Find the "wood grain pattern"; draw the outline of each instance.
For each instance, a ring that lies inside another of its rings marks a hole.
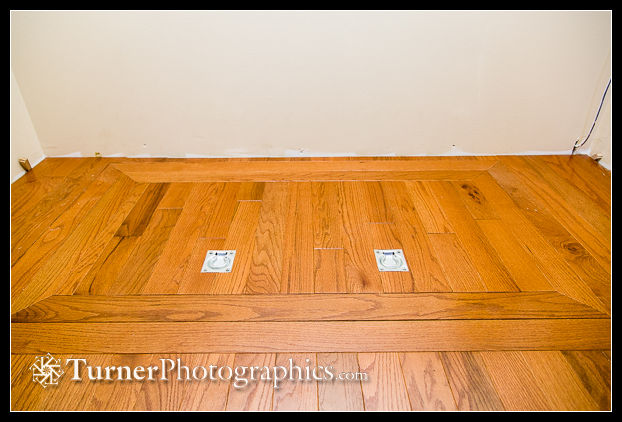
[[[576,273],[576,264],[571,267],[569,262],[563,258],[555,248],[543,238],[542,232],[535,227],[520,210],[515,207],[511,198],[495,183],[489,179],[485,186],[489,196],[494,196],[494,205],[514,237],[525,249],[535,257],[539,269],[545,276],[552,287],[561,293],[581,302],[586,303],[604,312],[608,312],[608,302],[602,300],[595,294],[593,289]],[[590,278],[587,274],[585,278],[592,281],[591,286],[598,275],[596,274]],[[480,183],[480,187],[484,188],[483,179]]]
[[[610,172],[586,156],[577,155],[575,156],[558,156],[542,157],[541,161],[559,176],[565,179],[578,189],[605,212],[609,215],[611,214],[611,176]]]
[[[241,162],[237,161],[223,162],[205,160],[201,163],[191,162],[157,162],[146,164],[135,163],[115,164],[117,168],[138,182],[151,183],[186,182],[254,182],[277,181],[327,181],[354,180],[363,181],[386,180],[455,180],[470,179],[491,166],[496,161],[466,160],[428,159],[415,162],[411,160],[381,160],[359,161],[298,161],[294,167],[285,162],[267,161]]]
[[[12,410],[182,410],[289,409],[334,410],[415,409],[604,410],[611,408],[611,175],[587,157],[544,156],[504,157],[376,157],[204,159],[48,158],[11,186]],[[75,383],[65,376],[58,386],[44,389],[32,382],[30,364],[34,356],[49,352],[62,359],[86,356],[93,365],[147,365],[163,358],[181,358],[189,365],[275,365],[292,356],[350,372],[369,371],[366,381],[289,383],[276,390],[270,382],[254,382],[238,390],[233,382],[107,383]],[[406,273],[378,273],[372,249],[403,248],[410,271]],[[232,274],[199,273],[207,249],[237,249]]]
[[[515,283],[521,291],[534,291],[553,290],[543,273],[539,270],[534,257],[530,252],[522,247],[507,228],[505,223],[500,220],[478,220],[478,224],[504,264],[512,276]]]
[[[123,178],[118,181],[108,190],[69,236],[66,241],[62,243],[23,289],[12,296],[12,312],[21,309],[39,300],[56,293],[71,294],[99,255],[144,189],[145,185],[140,185],[127,178]]]
[[[474,219],[479,220],[481,219],[490,220],[499,218],[493,207],[485,196],[477,186],[476,182],[468,181],[462,181],[460,182],[453,182],[454,187],[462,199],[464,204]]]
[[[312,377],[317,376],[323,376],[322,372],[312,373],[316,368],[316,358],[314,353],[309,353],[305,354],[277,354],[276,357],[275,365],[283,368],[287,371],[288,377],[281,381],[278,385],[278,389],[274,389],[272,410],[283,411],[305,411],[318,410],[318,382]],[[307,369],[311,379],[307,381]]]
[[[412,410],[425,410],[429,411],[450,410],[456,410],[456,406],[439,354],[432,352],[420,352],[418,353],[404,353],[400,354],[400,362],[406,385]]]
[[[598,410],[598,406],[593,399],[585,389],[577,375],[572,371],[568,362],[559,351],[548,351],[536,354],[528,351],[520,353],[530,367],[535,379],[547,398],[552,403],[552,407],[559,410]]]
[[[436,182],[430,184],[440,204],[455,230],[458,238],[480,274],[487,291],[514,291],[518,290],[507,270],[479,228],[466,209],[453,186],[447,182]]]
[[[250,272],[246,280],[245,293],[252,294],[271,294],[280,292],[283,267],[284,245],[288,199],[288,183],[269,183],[264,187],[259,218],[255,235],[255,245],[253,252]]]
[[[326,248],[333,249],[342,247],[342,231],[340,211],[341,203],[342,199],[340,195],[338,182],[311,182],[312,194],[314,246],[316,248]]]
[[[545,163],[531,157],[525,157],[524,160],[533,172],[525,172],[525,174],[540,178],[540,180],[545,182],[537,185],[544,192],[550,193],[550,189],[562,198],[564,205],[570,207],[577,215],[582,217],[592,227],[597,231],[598,237],[608,242],[611,240],[611,218],[610,213],[605,210],[606,207],[591,199],[580,189],[571,183],[565,178],[560,176],[555,172]]]
[[[452,233],[442,234],[429,234],[428,236],[437,256],[442,257],[440,261],[446,279],[451,291],[458,292],[477,292],[486,290],[483,282],[478,272],[474,267],[471,260],[466,254],[456,235]]]
[[[135,246],[122,268],[116,281],[105,294],[112,295],[124,295],[141,293],[145,285],[146,285],[157,262],[169,238],[170,233],[177,221],[181,211],[180,209],[163,209],[155,212],[151,220],[143,233],[137,241]]]
[[[179,208],[183,208],[188,197],[193,187],[193,183],[169,183],[166,192],[158,204],[157,209]]]
[[[227,250],[236,250],[236,254],[234,260],[234,266],[230,273],[226,273],[216,274],[211,283],[205,287],[204,293],[217,294],[240,294],[244,293],[246,281],[249,275],[251,268],[255,237],[255,227],[259,218],[261,206],[261,202],[247,201],[239,201],[228,233],[223,244],[222,249]],[[198,269],[191,269],[198,272]],[[204,256],[206,251],[201,254]]]
[[[118,236],[139,236],[143,233],[160,201],[165,194],[169,184],[149,184],[131,211],[120,226],[115,235]]]
[[[334,379],[329,382],[318,382],[318,409],[325,411],[359,411],[364,410],[364,406],[361,386],[361,382],[341,382]],[[357,354],[351,353],[317,353],[317,365],[325,368],[332,367],[334,372],[345,372],[356,373],[360,371],[357,358]]]
[[[224,184],[195,184],[192,189],[176,225],[170,235],[170,239],[167,243],[143,291],[147,294],[173,294],[177,292],[185,272],[197,239],[201,237],[202,229],[207,217],[212,211],[216,200],[224,188]]]
[[[518,211],[537,229],[539,236],[543,237],[556,252],[565,260],[567,264],[599,298],[605,306],[609,307],[610,297],[610,276],[607,272],[608,267],[602,267],[595,257],[564,228],[550,213],[545,202],[541,200],[505,166],[496,166],[491,172],[492,176],[478,178],[481,187],[487,189],[490,194],[495,194],[495,206]]]
[[[314,291],[313,264],[313,243],[312,220],[311,183],[290,183],[288,195],[289,202],[283,249],[290,252],[283,259],[281,283],[281,293],[310,293]]]
[[[430,186],[422,182],[404,182],[413,200],[415,209],[427,233],[453,233],[453,229],[438,202],[435,196],[430,190]]]
[[[581,382],[584,388],[590,395],[597,405],[599,410],[611,410],[611,363],[607,356],[599,351],[562,351],[562,353],[570,365]]]
[[[382,282],[373,253],[374,246],[368,231],[369,225],[369,220],[367,208],[358,205],[365,202],[360,200],[367,194],[363,186],[357,183],[344,182],[339,184],[339,192],[342,199],[340,211],[342,230],[342,242],[344,250],[346,279],[349,293],[383,292]]]
[[[272,400],[274,392],[274,388],[270,382],[254,381],[245,386],[241,385],[242,388],[230,388],[227,401],[226,410],[239,411],[266,411],[272,409]],[[274,366],[276,354],[236,354],[234,364],[234,366],[258,367],[261,368]],[[256,378],[260,379],[261,374]]]
[[[124,322],[193,321],[303,321],[410,320],[511,319],[606,318],[606,315],[556,292],[525,292],[521,293],[428,293],[406,294],[311,294],[289,295],[158,295],[124,296],[52,296],[12,315],[12,322]]]
[[[434,291],[449,291],[445,275],[439,263],[439,259],[433,248],[416,211],[418,206],[413,202],[408,192],[408,187],[405,183],[397,182],[381,182],[380,185],[385,193],[391,214],[391,218],[395,220],[395,224],[389,225],[377,225],[376,230],[380,234],[387,233],[381,239],[388,241],[394,241],[395,247],[384,247],[377,243],[375,248],[389,249],[402,248],[412,276],[412,281],[402,273],[398,274],[393,273],[393,278],[400,283],[389,284],[389,289],[385,288],[385,292]],[[378,234],[373,240],[379,241]]]
[[[292,352],[421,351],[452,350],[585,350],[606,349],[610,348],[610,321],[606,319],[532,319],[528,320],[459,320],[276,322],[172,322],[118,323],[12,323],[12,353],[65,353],[71,350],[77,353],[171,353],[176,350],[180,353]],[[334,338],[342,339],[336,344]]]
[[[479,354],[484,362],[493,384],[506,410],[513,411],[529,410],[534,411],[554,410],[554,407],[549,404],[545,394],[540,388],[528,365],[524,360],[519,352],[507,352],[482,352]]]
[[[89,159],[82,162],[66,176],[61,184],[37,203],[36,207],[32,207],[26,212],[12,215],[11,228],[11,264],[14,265],[33,244],[58,217],[69,208],[82,193],[85,188],[108,166],[107,162],[96,159]]]
[[[213,381],[200,383],[189,382],[184,391],[178,410],[183,411],[222,411],[226,409],[227,402],[229,391],[231,387],[230,382],[221,380]],[[207,355],[199,354],[193,354],[189,355],[185,355],[183,361],[188,367],[201,366],[208,368],[212,365],[219,367],[233,367],[235,355],[231,354],[211,354]]]
[[[546,204],[544,208],[548,210],[557,221],[576,239],[581,243],[600,264],[604,269],[608,270],[611,264],[610,235],[600,232],[589,223],[584,217],[576,212],[575,208],[565,202],[565,198],[551,186],[542,182],[545,178],[541,175],[534,173],[533,169],[522,161],[508,156],[502,163],[511,167],[514,174],[518,176],[522,186],[526,186],[534,193],[534,197],[539,198]],[[497,177],[496,171],[493,175]]]
[[[345,293],[348,291],[345,270],[345,255],[343,249],[314,249],[314,285],[315,293]]]
[[[11,269],[12,283],[12,291],[18,291],[23,289],[55,250],[67,239],[76,226],[118,179],[124,177],[117,169],[105,169],[94,182],[90,184],[73,204],[49,226],[47,230],[22,256]]]
[[[365,410],[382,411],[407,411],[411,409],[406,388],[403,377],[400,377],[402,371],[399,371],[400,363],[399,357],[397,353],[359,353],[358,358],[361,371],[367,373],[370,379],[374,379],[374,382],[362,382],[362,387],[365,406]]]
[[[440,354],[448,379],[452,389],[456,405],[458,410],[505,410],[504,406],[491,382],[489,374],[481,357],[475,353],[469,352],[463,353],[447,352]]]

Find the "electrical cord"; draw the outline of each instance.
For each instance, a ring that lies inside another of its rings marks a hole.
[[[579,140],[576,141],[574,145],[572,150],[571,155],[573,155],[577,149],[583,146],[588,140],[594,128],[602,107],[611,82],[611,78],[610,78],[602,97],[598,110],[593,123],[589,132],[586,138],[579,145]]]

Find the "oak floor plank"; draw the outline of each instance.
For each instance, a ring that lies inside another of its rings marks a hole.
[[[74,295],[106,295],[119,277],[124,276],[121,271],[137,244],[139,238],[134,236],[130,237],[125,237],[113,236],[104,249],[94,264],[80,282],[73,292]]]
[[[203,321],[306,321],[419,320],[504,319],[608,318],[605,314],[556,292],[484,293],[427,293],[405,294],[356,294],[243,295],[200,295],[189,291],[182,295],[104,296],[52,296],[12,315],[12,322],[130,322]]]
[[[435,197],[426,183],[418,181],[411,182],[407,181],[405,184],[414,203],[415,210],[419,217],[424,228],[427,233],[453,233],[454,231],[452,227]]]
[[[240,188],[237,193],[236,198],[239,201],[249,201],[262,200],[263,194],[266,184],[265,182],[240,182]]]
[[[345,272],[345,255],[343,249],[314,249],[314,283],[315,293],[347,293],[347,284]]]
[[[517,291],[518,289],[504,265],[477,225],[465,207],[452,184],[448,182],[434,182],[429,185],[455,230],[456,235],[470,257],[488,291]]]
[[[494,410],[496,411],[505,410],[504,406],[491,382],[489,374],[482,359],[478,354],[471,352],[444,352],[440,354],[447,377],[452,390],[454,399],[458,410]]]
[[[188,197],[193,187],[193,183],[169,183],[166,192],[158,204],[157,209],[179,208],[183,208]]]
[[[284,248],[288,199],[288,183],[267,183],[263,190],[261,209],[255,235],[255,245],[253,252],[250,272],[246,280],[245,293],[252,294],[280,293],[284,256],[287,252]]]
[[[523,248],[506,227],[506,223],[501,220],[478,220],[478,224],[512,276],[515,283],[521,291],[537,291],[554,290],[544,275],[538,268],[533,254]]]
[[[11,264],[14,265],[59,216],[63,214],[80,196],[84,190],[107,166],[107,162],[96,159],[90,159],[83,162],[67,176],[59,186],[38,202],[37,206],[22,214],[13,216],[11,224]]]
[[[118,179],[125,177],[117,170],[109,168],[103,171],[94,182],[90,184],[73,204],[51,224],[44,234],[25,252],[20,260],[15,263],[11,270],[12,284],[12,290],[17,291],[21,290],[39,270],[55,251],[71,234],[89,212],[114,183]]]
[[[287,369],[287,378],[278,383],[278,389],[274,389],[272,410],[279,411],[309,411],[318,410],[318,382],[312,377],[317,376],[324,376],[321,371],[314,373],[317,365],[316,361],[316,357],[314,353],[308,353],[304,354],[276,354],[275,368],[280,366]],[[310,380],[304,378],[309,376]],[[309,371],[307,376],[307,367]]]
[[[443,410],[456,410],[456,405],[439,354],[434,352],[419,352],[415,353],[404,353],[400,354],[401,367],[405,381],[412,410],[438,411]]]
[[[395,215],[390,203],[390,191],[387,191],[387,185],[391,182],[380,183],[382,182],[362,182],[362,185],[365,187],[366,191],[365,199],[368,205],[367,213],[368,222],[373,223],[395,223]]]
[[[212,380],[208,378],[206,381],[189,381],[185,386],[178,410],[183,411],[223,411],[226,409],[227,399],[232,382],[220,379]],[[183,361],[185,365],[191,368],[198,366],[202,366],[209,371],[210,366],[213,365],[219,368],[224,367],[233,367],[235,354],[191,354],[189,355],[182,355]]]
[[[43,402],[33,408],[38,410],[53,411],[71,411],[87,407],[93,396],[97,383],[86,381],[88,377],[86,371],[82,366],[81,377],[83,382],[66,382],[68,379],[62,379],[59,384],[43,394]],[[93,366],[102,366],[111,360],[109,355],[98,354],[89,356],[88,363]],[[85,357],[72,354],[71,355],[55,356],[65,362],[69,358],[81,359]]]
[[[611,185],[612,177],[611,170],[608,170],[590,157],[585,155],[574,155],[570,156],[564,155],[560,156],[545,156],[544,159],[549,158],[559,158],[560,161],[567,161],[572,170],[578,172],[586,181],[590,182],[593,186],[601,191],[603,197],[611,203]]]
[[[283,255],[283,262],[281,278],[281,293],[310,293],[314,292],[313,261],[312,193],[310,182],[304,183],[290,183],[288,196],[289,201],[283,248],[287,253]]]
[[[499,165],[492,170],[491,175],[481,176],[478,180],[482,189],[486,189],[490,194],[495,196],[495,206],[500,207],[518,209],[548,243],[565,261],[572,270],[581,278],[606,306],[610,307],[610,280],[609,267],[605,267],[555,219],[549,211],[547,205],[532,192],[505,166]]]
[[[338,185],[342,200],[340,212],[342,229],[342,242],[344,250],[346,278],[349,293],[377,293],[383,290],[382,283],[373,252],[374,246],[370,237],[368,219],[366,197],[366,191],[360,183],[343,182]]]
[[[178,295],[194,295],[207,294],[211,292],[219,278],[230,278],[230,274],[210,273],[202,273],[201,270],[208,250],[224,250],[225,238],[199,238],[196,242],[176,293]],[[173,295],[169,297],[180,297]],[[147,296],[145,293],[143,297]]]
[[[73,410],[119,411],[133,409],[142,386],[141,382],[135,381],[115,381],[113,382],[99,382],[94,385],[92,395],[89,401],[80,403]],[[149,355],[118,354],[105,356],[104,366],[113,365],[116,367],[125,366],[132,368],[140,365],[144,367],[148,366],[153,357]]]
[[[116,182],[101,198],[64,242],[60,245],[22,291],[12,295],[12,311],[17,311],[39,300],[56,293],[72,294],[81,280],[96,261],[116,230],[145,188],[145,185],[138,184],[127,178],[122,178]]]
[[[409,194],[407,184],[399,182],[382,182],[381,185],[386,193],[396,224],[385,228],[391,229],[394,237],[400,241],[412,277],[413,289],[420,292],[441,291],[450,291],[446,278],[433,247],[417,212],[418,207]],[[403,291],[410,291],[407,286],[402,284]],[[378,226],[378,229],[386,227]]]
[[[518,410],[607,410],[611,408],[611,244],[611,174],[586,156],[501,157],[401,157],[197,159],[60,158],[46,159],[12,185],[12,348],[12,410],[170,410],[283,409],[358,410],[369,409],[495,409]],[[188,365],[273,365],[292,356],[307,356],[317,365],[332,364],[336,371],[360,372],[371,368],[368,381],[288,383],[275,390],[271,382],[258,380],[239,390],[230,381],[140,383],[74,382],[66,374],[58,386],[45,389],[33,382],[29,367],[35,356],[49,352],[58,358],[87,357],[90,365],[132,365],[180,358]],[[403,248],[411,272],[379,274],[375,264],[373,248]],[[207,249],[237,249],[234,274],[200,274]],[[481,281],[479,287],[451,285],[471,274]],[[435,248],[435,242],[451,239],[455,248]],[[452,255],[462,255],[462,264],[452,263]]]
[[[341,199],[338,182],[311,182],[312,195],[314,246],[316,248],[327,248],[331,249],[338,248],[342,248],[342,231],[340,211],[342,198]]]
[[[29,182],[15,183],[11,184],[11,221],[20,218],[20,215],[24,214],[32,210],[44,197],[57,188],[63,182],[64,178],[59,176],[45,177],[36,178]]]
[[[542,176],[531,174],[527,177],[523,172],[531,172],[529,167],[519,160],[515,160],[511,157],[506,157],[503,161],[491,168],[490,173],[505,190],[522,196],[521,200],[525,203],[531,202],[535,205],[534,209],[541,213],[549,214],[562,225],[564,229],[594,257],[603,269],[610,273],[611,259],[610,237],[602,235],[587,222],[583,217],[579,215],[567,204],[562,196],[549,187],[540,187]],[[529,211],[529,206],[525,204],[519,206],[523,212]],[[511,187],[506,185],[514,186],[517,190],[511,192]]]
[[[599,410],[611,410],[611,364],[608,358],[600,351],[562,351],[562,353],[574,371],[584,387],[598,406]]]
[[[16,411],[40,408],[45,399],[47,393],[55,387],[51,386],[43,391],[42,387],[33,381],[32,374],[30,367],[34,362],[34,357],[31,355],[11,355],[11,410]]]
[[[547,351],[536,353],[529,351],[524,351],[520,353],[529,366],[538,384],[544,393],[548,400],[552,403],[552,407],[558,410],[599,410],[598,404],[593,399],[586,390],[582,383],[560,351]]]
[[[246,281],[250,273],[255,242],[255,233],[261,208],[261,202],[253,201],[239,201],[228,233],[223,243],[223,250],[236,250],[233,267],[231,273],[223,273],[215,274],[213,282],[205,286],[204,293],[217,294],[240,294],[244,293]],[[206,251],[202,253],[204,257]]]
[[[608,295],[605,291],[605,285],[609,283],[596,273],[591,276],[583,272],[575,261],[568,261],[560,254],[558,249],[543,237],[542,233],[522,211],[514,206],[514,202],[500,186],[488,177],[488,181],[484,185],[485,179],[480,182],[480,188],[485,189],[488,195],[494,197],[494,205],[514,237],[524,248],[536,258],[536,264],[553,288],[563,294],[594,307],[603,312],[608,312],[609,306]]]
[[[348,382],[338,381],[335,377],[332,381],[318,382],[318,409],[324,411],[360,411],[364,410],[361,382]],[[343,372],[358,373],[359,369],[357,355],[354,353],[317,353],[317,365],[325,368],[332,367],[335,375]]]
[[[118,295],[137,294],[142,292],[169,238],[170,233],[174,227],[181,213],[181,209],[162,209],[155,212],[149,224],[137,241],[128,258],[122,267],[115,281],[104,294],[113,295]]]
[[[487,291],[481,277],[475,268],[471,260],[465,252],[456,235],[452,233],[443,234],[439,233],[437,234],[429,234],[428,236],[437,256],[442,257],[440,261],[448,285],[453,292],[476,292]]]
[[[369,380],[361,383],[362,387],[365,409],[373,411],[409,411],[411,408],[406,387],[400,365],[399,355],[396,353],[358,353],[359,366],[361,371],[368,374]]]
[[[519,352],[505,351],[500,352],[480,352],[479,354],[485,364],[493,384],[506,410],[513,411],[536,411],[555,410],[548,401],[544,393],[539,387],[538,383],[533,375],[529,366],[524,360]]]
[[[155,322],[133,323],[11,323],[12,353],[174,353],[232,353],[236,351],[245,353],[286,352],[349,352],[366,351],[387,352],[398,351],[491,350],[606,350],[610,348],[610,319],[552,319],[496,320],[423,320],[401,321],[319,321],[297,322]]]
[[[607,215],[611,216],[611,178],[609,172],[590,158],[585,156],[544,156],[542,157],[537,157],[538,161],[544,162],[553,171],[559,176],[565,179],[579,190],[602,209]]]
[[[114,166],[136,181],[148,183],[189,182],[255,182],[278,181],[324,181],[355,180],[363,181],[386,180],[455,180],[468,179],[487,169],[496,161],[466,160],[451,160],[431,158],[415,162],[411,160],[315,161],[298,161],[294,167],[287,162],[269,161],[223,161],[205,160],[201,162],[183,162],[119,163]]]
[[[161,355],[152,355],[150,362],[145,366],[159,366],[159,370],[156,375],[158,382],[142,382],[134,403],[132,410],[137,411],[177,411],[184,393],[184,381],[177,379],[176,370],[168,371],[173,363],[181,356],[177,354],[167,354]]]
[[[464,204],[470,213],[474,220],[479,220],[483,219],[488,220],[499,219],[499,217],[496,213],[493,206],[491,206],[488,199],[481,191],[473,181],[457,181],[452,183],[462,199]]]
[[[370,239],[375,249],[390,249],[413,250],[401,242],[400,238],[405,237],[396,224],[392,223],[369,223],[367,231],[370,235]],[[382,284],[382,291],[385,293],[408,293],[414,291],[414,285],[412,272],[392,271],[379,272]],[[404,256],[406,260],[408,266],[408,256]]]
[[[530,178],[537,177],[540,182],[537,185],[541,192],[547,194],[548,200],[552,202],[556,201],[558,197],[563,200],[562,206],[571,208],[574,212],[573,214],[579,215],[595,229],[601,238],[610,243],[611,239],[611,215],[592,199],[576,186],[571,183],[565,178],[561,177],[555,172],[545,163],[540,160],[529,157],[524,157],[524,161],[529,169],[520,173]]]
[[[192,189],[175,227],[171,232],[164,249],[143,291],[144,294],[173,294],[177,292],[183,278],[197,240],[201,237],[201,233],[208,216],[212,212],[217,199],[224,189],[224,184],[195,184]]]
[[[165,194],[168,188],[169,184],[149,184],[128,215],[120,226],[115,235],[118,236],[138,236],[142,235],[159,203]]]
[[[206,220],[201,231],[200,237],[211,238],[226,238],[230,228],[231,223],[233,219],[238,206],[237,196],[241,187],[241,183],[225,183],[222,191],[218,195],[213,211],[206,215]]]
[[[247,385],[241,383],[237,389],[233,384],[230,388],[227,401],[226,410],[237,411],[263,411],[272,410],[272,405],[274,389],[271,381],[262,380],[261,377],[265,375],[264,367],[272,368],[275,364],[276,354],[235,354],[234,367],[242,366],[251,367],[255,366],[261,368],[255,372],[255,381],[249,381]]]

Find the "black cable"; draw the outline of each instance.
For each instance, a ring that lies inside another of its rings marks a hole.
[[[595,126],[596,122],[598,118],[603,104],[608,90],[611,83],[611,78],[610,78],[605,90],[599,106],[598,110],[591,128],[587,136],[583,142],[579,145],[577,145],[579,141],[578,140],[576,141],[572,150],[571,155],[573,155],[576,150],[584,145],[588,140]]]

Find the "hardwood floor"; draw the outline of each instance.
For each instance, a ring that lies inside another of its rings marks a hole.
[[[610,173],[585,156],[498,156],[490,157],[419,157],[276,159],[212,159],[48,158],[12,185],[11,222],[12,410],[33,410],[605,410],[610,408],[611,220]],[[186,365],[280,365],[291,358],[346,371],[367,373],[369,379],[358,382],[286,382],[277,390],[268,382],[256,382],[238,390],[228,382],[72,382],[66,374],[58,385],[44,388],[31,380],[33,358],[48,353],[59,359],[88,357],[89,365],[147,365],[162,358],[183,358]],[[236,249],[235,265],[230,273],[200,273],[208,249]],[[403,249],[410,272],[378,272],[373,249]]]

